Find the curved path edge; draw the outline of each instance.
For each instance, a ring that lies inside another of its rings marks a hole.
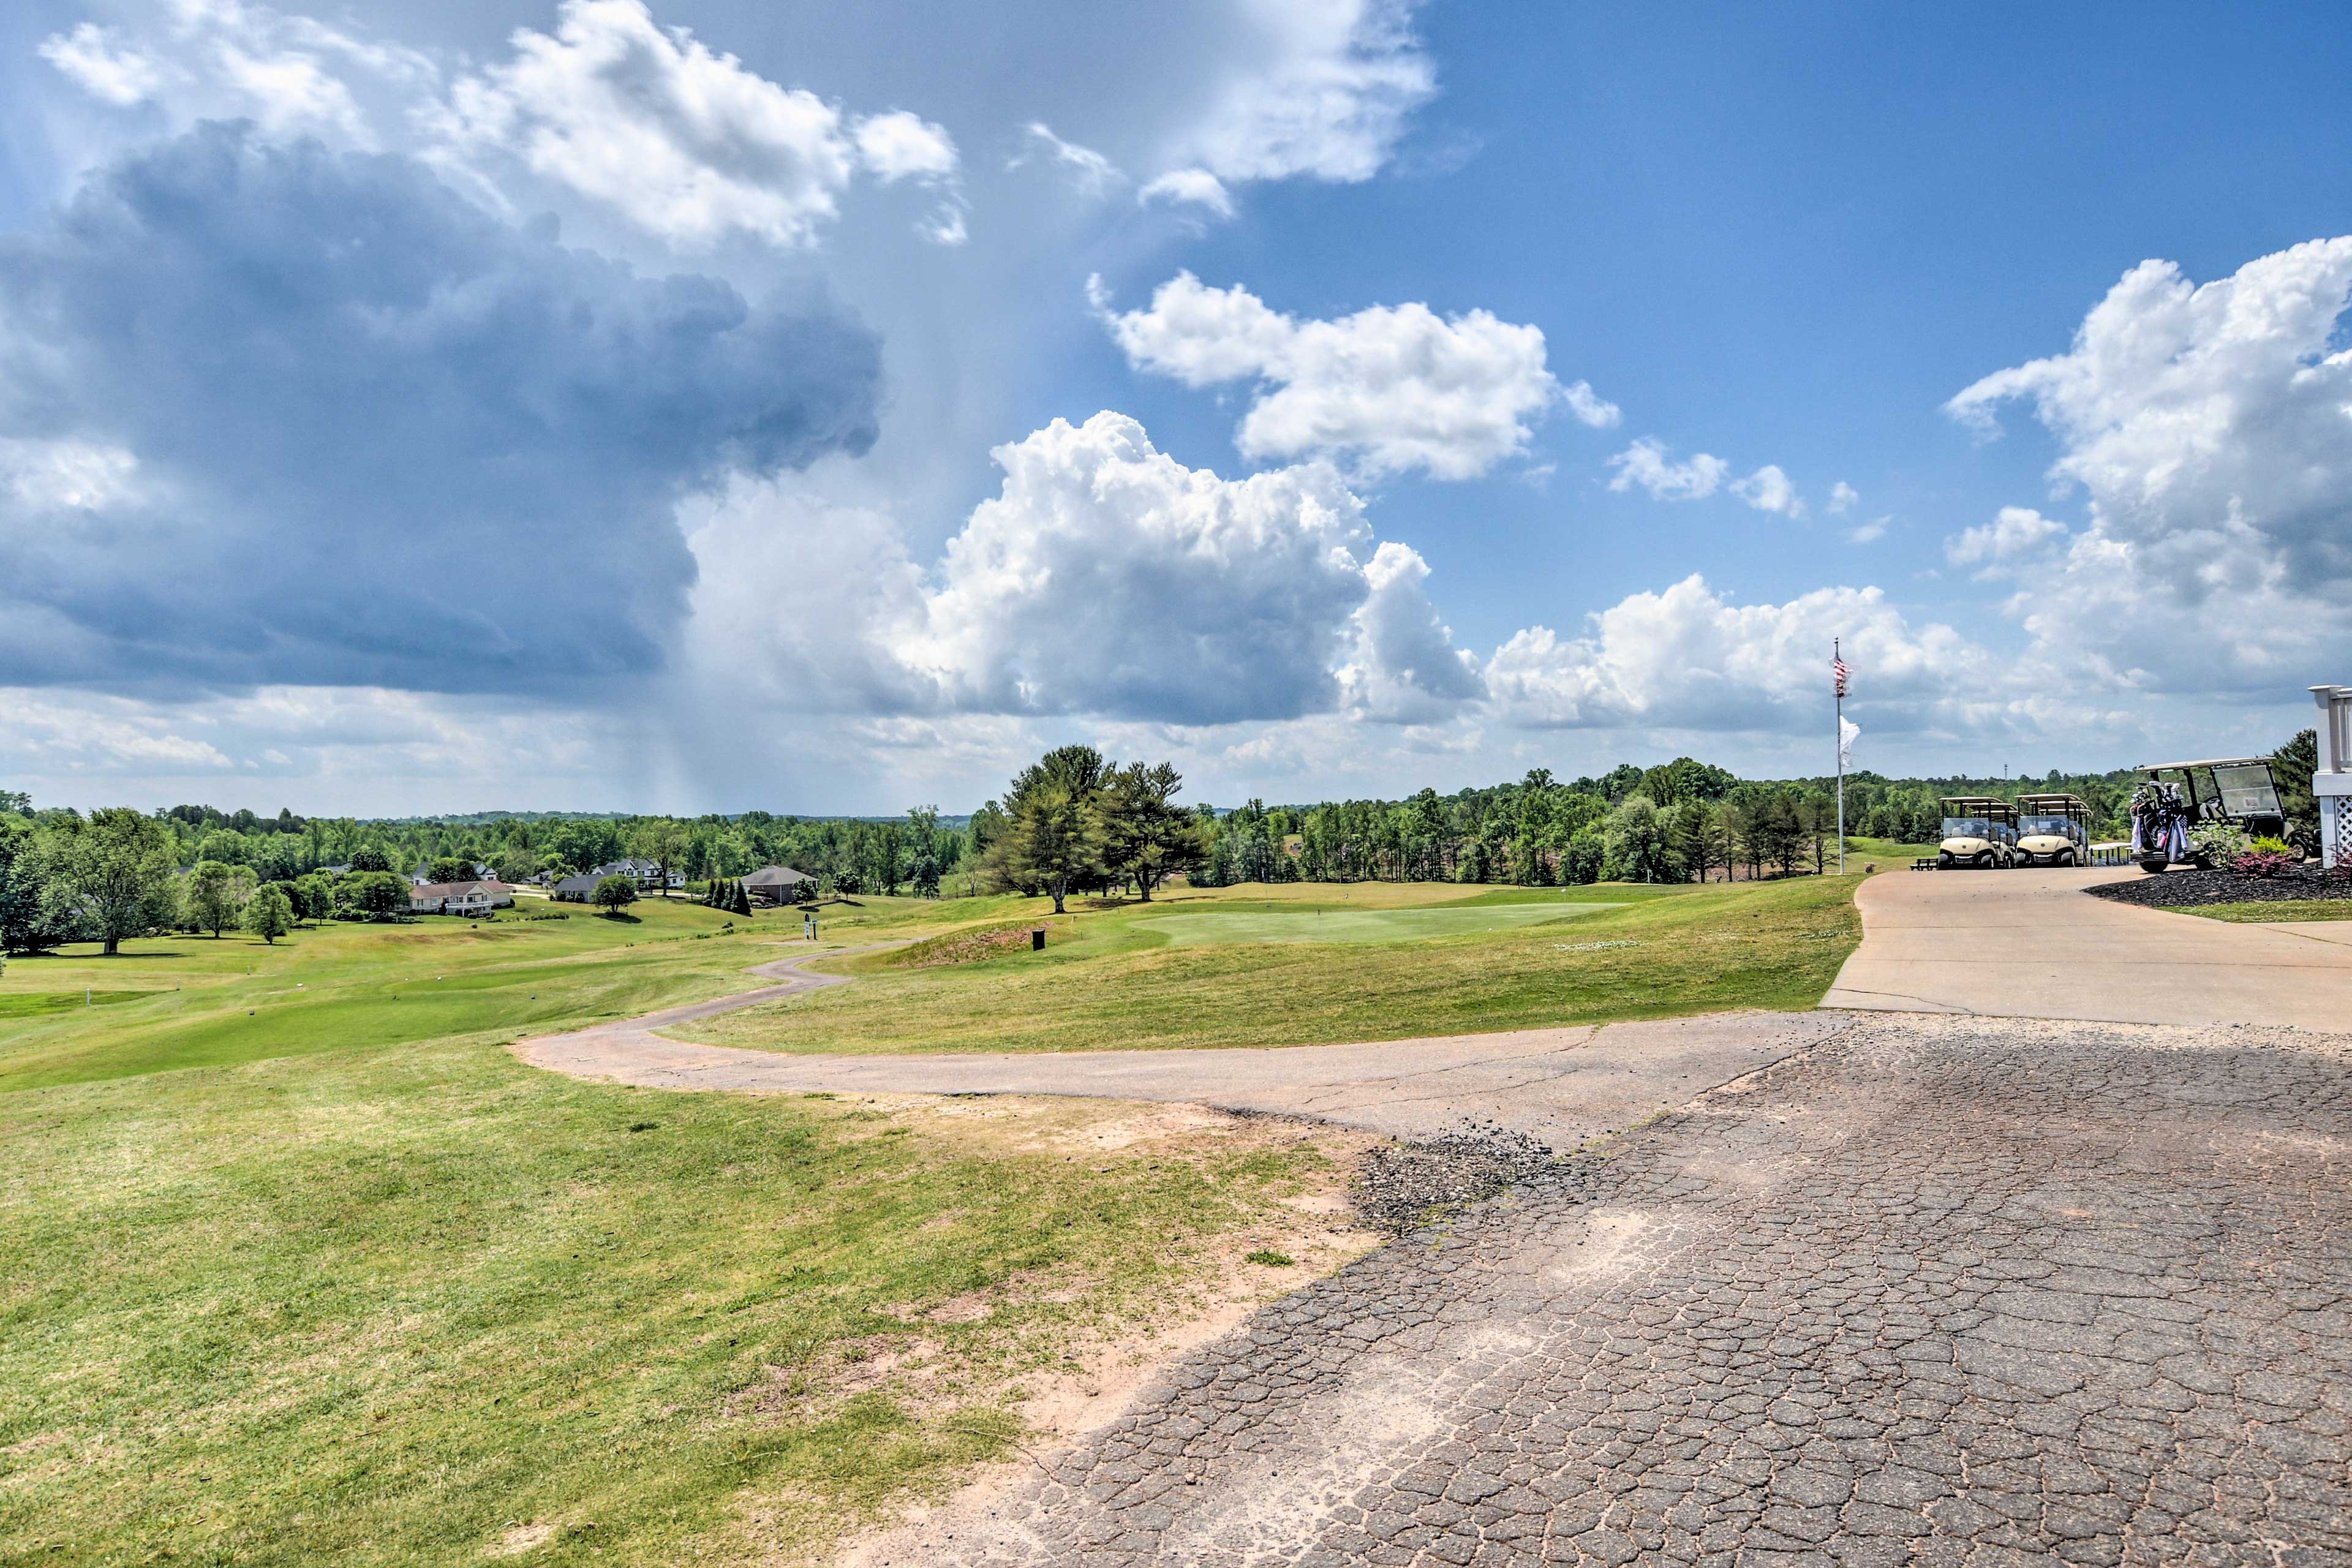
[[[1851,1026],[1830,1013],[1754,1013],[1323,1046],[873,1056],[788,1054],[671,1040],[656,1030],[850,982],[804,966],[866,948],[786,957],[749,970],[778,984],[565,1033],[518,1040],[510,1048],[524,1063],[572,1077],[665,1089],[768,1093],[1034,1094],[1199,1104],[1237,1112],[1299,1116],[1403,1138],[1425,1138],[1471,1120],[1509,1127],[1560,1150],[1635,1125]]]

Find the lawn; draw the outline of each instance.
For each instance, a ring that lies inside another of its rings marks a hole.
[[[1475,934],[1576,919],[1620,905],[1595,902],[1570,905],[1528,903],[1466,908],[1289,910],[1172,913],[1131,921],[1137,931],[1158,932],[1175,944],[1340,943],[1382,943]]]
[[[1054,925],[1044,954],[1020,947],[962,963],[905,969],[886,952],[831,961],[861,983],[697,1022],[667,1032],[683,1038],[785,1051],[1021,1050],[1285,1045],[1418,1037],[1746,1008],[1811,1008],[1860,937],[1850,879],[1803,879],[1697,887],[1491,889],[1471,897],[1442,885],[1356,884],[1338,901],[1328,885],[1175,892],[1147,904],[1083,908]],[[997,900],[987,913],[999,922],[1024,911]],[[1346,940],[1315,940],[1318,921],[1348,931]]]
[[[1858,861],[1875,862],[1881,869],[1901,868],[1916,858],[1937,857],[1941,845],[1934,842],[1915,844],[1888,839],[1848,836],[1845,841],[1850,868],[1858,869]]]
[[[2169,911],[2236,923],[2269,923],[2352,920],[2352,900],[2270,900],[2181,907]]]
[[[500,1028],[529,1034],[746,989],[743,968],[776,955],[761,942],[799,935],[798,914],[765,914],[750,922],[685,900],[646,900],[621,921],[576,907],[528,899],[493,921],[435,917],[398,925],[334,924],[299,931],[272,946],[239,933],[130,942],[111,959],[92,944],[73,944],[52,955],[11,958],[0,978],[0,1091],[184,1068],[434,1040],[462,1032]],[[935,901],[878,899],[843,915],[911,928],[945,907]]]
[[[484,1560],[537,1542],[530,1562],[668,1564],[800,1561],[877,1510],[947,1486],[1020,1437],[1013,1403],[1101,1337],[1171,1321],[1221,1265],[1279,1289],[1334,1266],[1319,1221],[1282,1201],[1339,1174],[1303,1129],[1236,1121],[1108,1147],[1097,1133],[1135,1109],[1080,1101],[890,1102],[677,1094],[579,1083],[516,1064],[495,1032],[4,1093],[0,1101],[0,1563],[440,1564]],[[1253,1248],[1301,1259],[1287,1271],[1237,1262]]]

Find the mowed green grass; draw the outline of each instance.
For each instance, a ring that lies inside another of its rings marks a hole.
[[[2326,921],[2352,920],[2352,900],[2270,900],[2184,907],[2168,911],[2190,914],[2232,923],[2273,923],[2301,921]]]
[[[1795,1009],[1814,1006],[1861,935],[1849,879],[1808,879],[1654,889],[1493,889],[1465,899],[1459,888],[1359,884],[1346,890],[1345,907],[1413,911],[1474,929],[1402,941],[1268,940],[1267,931],[1306,931],[1336,890],[1310,886],[1173,893],[1149,904],[1076,910],[1069,934],[1056,930],[1044,954],[1022,949],[968,964],[901,970],[885,953],[831,961],[860,983],[667,1030],[681,1038],[786,1051],[1038,1050],[1290,1045],[1409,1037],[1747,1008]],[[1519,925],[1506,911],[1526,909],[1573,919]],[[1174,935],[1185,921],[1209,921],[1197,941]]]
[[[684,900],[647,900],[617,922],[577,907],[524,899],[516,911],[479,923],[438,917],[394,925],[333,923],[299,931],[272,946],[240,933],[132,941],[110,959],[94,944],[71,944],[53,955],[12,957],[0,979],[0,1090],[299,1055],[397,1046],[490,1028],[535,1034],[748,988],[743,968],[778,955],[762,942],[798,936],[798,915],[764,914],[747,923]],[[906,921],[943,906],[912,900],[875,900],[850,918]],[[79,1007],[85,987],[112,1000],[104,1007]],[[570,912],[562,921],[518,918],[552,909]]]
[[[1174,943],[1249,944],[1265,943],[1383,943],[1476,934],[1576,919],[1618,906],[1601,903],[1561,905],[1522,903],[1465,909],[1318,910],[1311,911],[1209,911],[1136,919],[1130,922],[1136,931],[1160,933]]]
[[[1181,1293],[1205,1249],[1266,1220],[1322,1158],[1241,1132],[1228,1147],[1099,1149],[964,1131],[988,1107],[887,1112],[850,1101],[670,1093],[580,1083],[525,1068],[480,1033],[452,1041],[291,1058],[0,1094],[0,1563],[444,1564],[481,1561],[544,1532],[531,1563],[726,1563],[797,1560],[893,1501],[944,1485],[1020,1438],[1009,1398],[1087,1329]],[[926,1309],[993,1286],[1004,1293],[984,1318],[935,1322]],[[1039,1117],[1103,1117],[1108,1110],[1058,1101]]]
[[[1878,863],[1881,869],[1901,868],[1916,858],[1936,857],[1941,847],[1937,843],[1906,843],[1896,840],[1848,836],[1845,841],[1850,869],[1860,869],[1853,863],[1859,859]]]

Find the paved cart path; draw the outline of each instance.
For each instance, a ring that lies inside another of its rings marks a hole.
[[[1265,1309],[1244,1331],[1177,1364],[1111,1427],[1009,1483],[867,1544],[861,1564],[1205,1568],[1672,1563],[1817,1568],[1843,1564],[2346,1564],[2352,1549],[2352,1063],[2343,1044],[2290,1032],[1876,1016],[1636,1135],[1611,1157],[1582,1156],[1438,1232],[1412,1237]]]
[[[1823,1001],[1824,1007],[2174,1024],[2254,1023],[2336,1032],[2352,1028],[2352,932],[2228,922],[2087,897],[2079,889],[2096,881],[2137,879],[2138,869],[2054,869],[1892,872],[1869,878],[1855,893],[1866,934]]]
[[[1202,1104],[1227,1110],[1303,1115],[1401,1137],[1425,1137],[1470,1117],[1496,1121],[1563,1150],[1675,1108],[1702,1090],[1769,1065],[1845,1026],[1825,1014],[1755,1014],[1318,1047],[939,1055],[843,1056],[776,1053],[677,1041],[656,1029],[850,981],[803,967],[835,952],[782,959],[751,971],[777,984],[563,1035],[523,1040],[513,1048],[528,1063],[570,1075],[664,1089],[777,1092],[1005,1093],[1083,1096]]]

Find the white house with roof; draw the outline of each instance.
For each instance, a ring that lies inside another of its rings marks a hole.
[[[503,883],[481,879],[446,883],[425,883],[413,888],[409,911],[419,914],[427,913],[479,917],[497,908],[511,907],[514,901],[512,890]]]

